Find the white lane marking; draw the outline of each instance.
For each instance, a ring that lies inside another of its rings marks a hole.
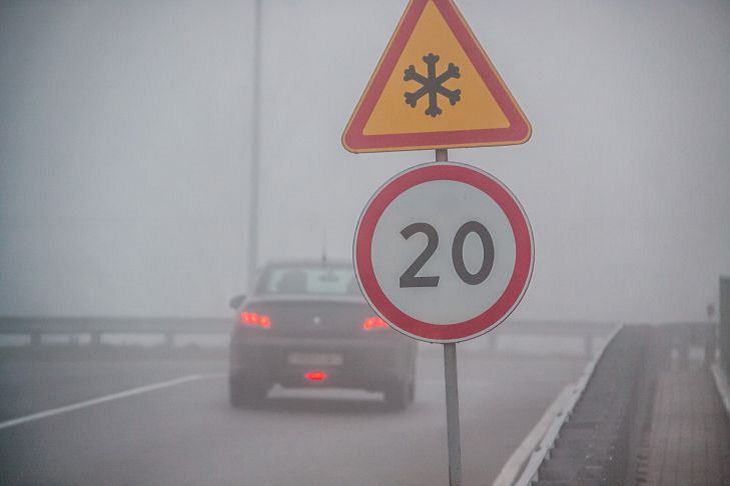
[[[0,430],[7,428],[61,414],[92,406],[119,399],[181,384],[202,379],[214,376],[218,374],[201,375],[203,374],[188,375],[175,379],[134,388],[88,400],[44,411],[10,420],[4,422],[0,422]]]
[[[214,373],[206,373],[196,375],[199,376],[201,380],[202,379],[209,378],[217,378],[228,377],[229,374],[226,372],[216,372]]]

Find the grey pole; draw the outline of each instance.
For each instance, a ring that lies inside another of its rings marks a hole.
[[[458,381],[456,347],[456,343],[446,343],[444,347],[445,379],[447,422],[447,434],[449,466],[449,486],[461,486],[461,455],[460,432],[459,414]]]
[[[445,381],[447,424],[447,435],[449,470],[449,486],[461,486],[461,453],[460,432],[458,386],[458,379],[456,345],[455,343],[448,343],[444,345],[444,359]],[[448,154],[446,149],[436,149],[436,162],[446,162],[448,159]]]
[[[254,280],[258,264],[259,211],[260,163],[260,151],[259,147],[260,139],[260,98],[261,64],[261,0],[254,0],[253,52],[252,77],[251,140],[251,158],[250,177],[247,184],[249,192],[248,254],[247,259],[247,278],[248,288],[250,293]]]

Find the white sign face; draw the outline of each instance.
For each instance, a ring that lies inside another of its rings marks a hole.
[[[377,313],[394,328],[414,338],[432,342],[454,342],[472,338],[490,330],[506,318],[517,305],[528,285],[532,270],[534,250],[531,231],[521,206],[504,185],[486,173],[466,165],[451,163],[435,163],[419,166],[401,173],[382,186],[370,200],[361,217],[355,234],[354,259],[357,276],[364,294]]]

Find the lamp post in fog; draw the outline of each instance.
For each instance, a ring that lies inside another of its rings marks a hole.
[[[249,210],[247,272],[247,280],[249,293],[252,287],[256,272],[258,260],[259,192],[260,163],[259,159],[260,153],[259,143],[260,133],[260,103],[261,51],[261,0],[254,0],[253,49],[252,77],[251,138],[251,162],[249,184]]]

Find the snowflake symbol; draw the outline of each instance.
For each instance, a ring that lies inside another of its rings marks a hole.
[[[429,105],[425,112],[425,114],[434,118],[442,113],[442,109],[438,107],[438,100],[437,93],[448,99],[452,106],[456,104],[460,100],[461,90],[450,90],[442,86],[447,80],[460,77],[459,68],[452,63],[449,63],[447,70],[440,75],[436,77],[436,63],[440,60],[440,56],[430,53],[422,58],[426,64],[428,69],[428,76],[427,78],[416,72],[414,65],[410,65],[404,72],[404,81],[415,81],[421,84],[421,88],[414,92],[408,92],[404,93],[406,103],[412,107],[415,108],[419,99],[427,94],[429,95]]]

